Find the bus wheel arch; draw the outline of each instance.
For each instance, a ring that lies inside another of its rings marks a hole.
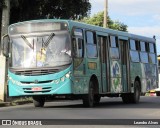
[[[98,79],[96,75],[92,75],[90,79],[90,81],[93,81],[94,85],[94,94],[99,94],[99,84]]]
[[[98,80],[96,76],[97,75],[92,75],[89,81],[88,89],[88,93],[83,96],[83,105],[86,107],[93,107],[96,102],[97,104],[100,100],[100,98],[98,94],[99,94],[99,87]]]

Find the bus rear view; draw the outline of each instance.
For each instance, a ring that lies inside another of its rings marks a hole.
[[[33,96],[35,107],[41,107],[44,105],[45,99],[44,95],[61,94],[71,94],[71,86],[70,75],[72,66],[71,65],[72,60],[71,57],[71,42],[67,23],[63,22],[51,22],[35,21],[33,22],[25,22],[11,25],[9,28],[9,35],[10,41],[9,45],[10,49],[9,54],[9,61],[10,67],[8,72],[8,76],[9,96]]]

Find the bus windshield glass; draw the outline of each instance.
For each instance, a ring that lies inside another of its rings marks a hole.
[[[9,29],[9,35],[25,34],[35,33],[40,32],[46,32],[60,30],[68,30],[68,26],[67,23],[63,22],[26,22],[22,23],[16,24],[10,26]]]
[[[12,50],[11,54],[12,58],[12,67],[15,68],[27,68],[46,67],[55,67],[65,65],[67,65],[71,63],[71,45],[70,36],[68,31],[53,31],[49,33],[48,34],[48,35],[41,33],[40,35],[36,35],[32,36],[26,35],[15,36],[11,37],[11,42]]]

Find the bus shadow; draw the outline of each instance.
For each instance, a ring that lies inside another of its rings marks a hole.
[[[129,108],[133,109],[131,108],[160,108],[160,102],[155,104],[155,103],[148,102],[144,102],[144,101],[137,103],[139,104],[129,103],[128,104],[121,102],[123,101],[116,101],[118,102],[114,101],[113,102],[109,101],[111,102],[103,102],[97,105],[96,108],[110,108],[115,109],[120,108],[124,109],[123,108],[125,109],[126,108],[130,109]]]
[[[131,108],[153,108],[151,109],[156,108],[154,109],[159,108],[160,108],[160,99],[159,102],[153,101],[154,100],[149,101],[143,100],[136,104],[132,103],[126,104],[127,103],[123,103],[123,101],[118,99],[119,100],[115,100],[115,98],[112,102],[111,100],[111,98],[108,102],[108,100],[104,100],[98,104],[97,104],[92,108],[87,108],[88,109],[103,108],[105,109],[106,108],[119,109],[120,108],[124,109],[123,108],[125,109],[126,108],[130,109],[129,108],[133,109]],[[77,100],[75,104],[74,102],[76,101],[71,101],[69,102],[64,102],[63,104],[56,102],[56,105],[54,102],[49,105],[45,106],[45,108],[86,108],[86,107],[83,106],[82,101],[78,101],[77,103]]]

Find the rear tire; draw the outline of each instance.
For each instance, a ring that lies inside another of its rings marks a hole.
[[[89,89],[88,94],[84,95],[83,98],[83,105],[86,107],[93,107],[94,105],[94,92],[93,83],[91,80],[89,83]]]
[[[101,96],[97,95],[94,95],[94,104],[99,104],[100,102]]]
[[[122,94],[122,99],[124,103],[135,103],[135,104],[139,102],[140,98],[140,85],[139,81],[135,81],[134,86],[134,93],[132,93]]]
[[[156,91],[156,96],[160,96],[160,91],[158,91],[157,93]]]
[[[130,94],[122,94],[122,99],[123,103],[126,103],[127,104],[131,102],[130,99]]]
[[[135,93],[131,94],[131,103],[139,103],[140,97],[140,85],[139,81],[135,81],[134,86],[134,92]]]
[[[45,102],[45,97],[43,96],[33,96],[32,99],[33,97],[33,102],[35,107],[43,107]]]

